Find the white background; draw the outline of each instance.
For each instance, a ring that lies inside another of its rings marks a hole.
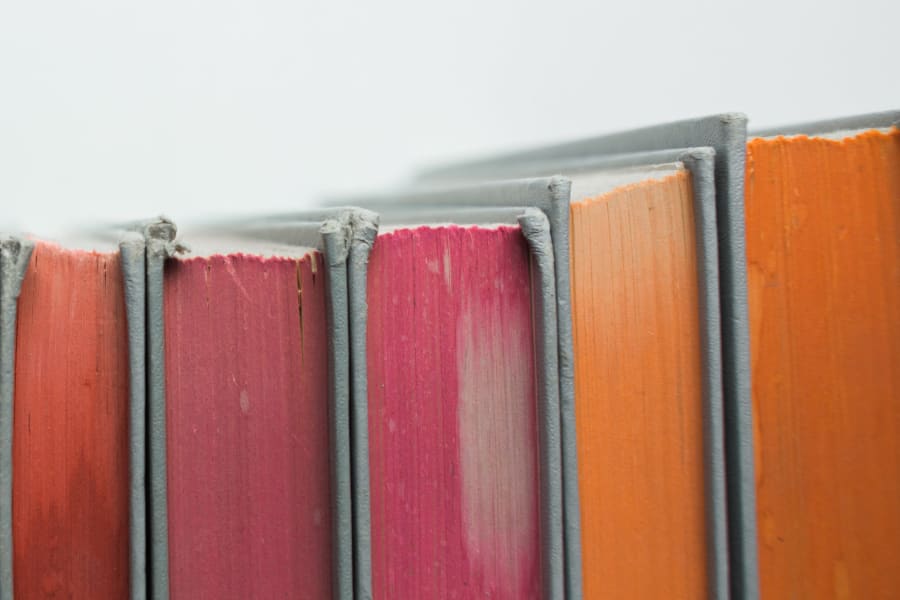
[[[0,4],[0,225],[52,236],[66,225],[168,214],[181,220],[248,211],[288,210],[307,206],[321,193],[371,189],[403,180],[416,165],[722,111],[747,112],[751,128],[900,107],[898,0],[884,0],[613,2],[453,0],[436,3],[413,0],[343,1],[273,0],[3,0]]]

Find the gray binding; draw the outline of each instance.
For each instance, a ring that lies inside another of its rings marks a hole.
[[[366,337],[367,333],[367,273],[369,256],[377,234],[379,221],[378,215],[370,211],[357,209],[351,217],[352,237],[349,252],[348,277],[350,348],[350,362],[351,436],[354,550],[354,597],[358,600],[372,600],[371,557],[370,491],[368,454],[367,365]]]
[[[714,176],[715,154],[712,148],[700,148],[686,151],[678,158],[692,173],[693,196],[697,250],[697,272],[703,378],[704,418],[704,445],[706,498],[708,591],[711,599],[726,600],[730,597],[725,458],[721,346],[721,331],[719,297],[719,268]]]
[[[558,347],[557,342],[557,305],[553,250],[549,221],[543,211],[528,207],[518,219],[522,232],[530,247],[534,272],[532,288],[533,311],[538,340],[536,344],[538,413],[540,444],[541,535],[544,597],[553,600],[561,600],[565,595],[563,520],[563,502],[560,427]]]
[[[16,312],[18,298],[33,249],[33,242],[24,239],[8,236],[0,236],[0,600],[12,600],[14,591],[13,570],[12,495],[13,410],[16,334]]]
[[[351,477],[350,456],[350,417],[349,334],[347,296],[347,260],[350,248],[351,228],[348,216],[343,218],[326,220],[320,228],[327,273],[328,318],[331,335],[328,340],[330,366],[329,373],[331,395],[330,420],[331,431],[330,435],[332,474],[332,530],[334,543],[332,549],[333,571],[333,598],[342,600],[353,598]]]
[[[548,186],[551,197],[545,211],[549,220],[556,274],[557,317],[559,357],[560,410],[562,443],[564,511],[565,524],[566,578],[567,599],[576,600],[583,597],[580,504],[579,496],[577,439],[574,382],[574,358],[569,245],[569,211],[571,183],[568,179],[552,178]]]
[[[167,484],[165,375],[164,286],[164,267],[166,259],[176,254],[181,248],[175,241],[177,229],[170,220],[160,219],[144,226],[143,231],[146,242],[146,315],[148,403],[147,407],[149,490],[148,496],[149,546],[149,596],[154,600],[167,600],[169,596]]]
[[[165,259],[187,249],[175,241],[177,228],[168,218],[159,218],[128,223],[121,226],[96,228],[91,233],[99,239],[117,239],[121,257],[128,332],[129,364],[129,473],[130,599],[139,600],[149,597],[155,600],[168,599],[168,537],[166,481],[166,432],[163,296],[163,272]]]
[[[147,597],[147,587],[146,450],[146,267],[146,246],[144,237],[136,232],[127,232],[119,243],[124,290],[128,336],[129,374],[129,566],[130,599],[143,600]]]
[[[847,117],[782,126],[751,131],[751,137],[764,137],[800,135],[814,136],[843,131],[854,131],[871,129],[896,127],[900,126],[900,110],[894,110]]]

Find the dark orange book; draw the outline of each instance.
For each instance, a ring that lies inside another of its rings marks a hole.
[[[833,134],[760,137],[748,143],[746,181],[746,211],[755,439],[760,586],[762,598],[897,598],[900,588],[900,370],[900,132],[896,127]]]

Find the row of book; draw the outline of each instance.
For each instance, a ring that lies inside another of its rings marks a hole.
[[[900,595],[900,206],[900,111],[747,134],[746,117],[729,114],[657,126],[424,171],[407,187],[304,212],[182,227],[160,218],[58,244],[10,234],[0,240],[0,598],[535,598],[891,598]]]

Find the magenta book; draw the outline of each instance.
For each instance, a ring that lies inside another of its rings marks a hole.
[[[540,597],[541,583],[538,447],[529,253],[519,227],[468,227],[444,226],[401,229],[378,236],[370,259],[368,285],[368,387],[373,591],[377,599],[462,598],[490,597],[515,599]]]

